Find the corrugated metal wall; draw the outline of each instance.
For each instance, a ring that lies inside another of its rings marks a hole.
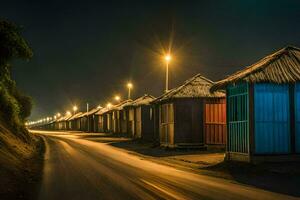
[[[243,83],[236,85],[232,85],[227,88],[227,118],[228,122],[227,125],[228,133],[227,150],[230,152],[249,153],[249,87],[247,83]]]
[[[296,121],[295,119],[296,125],[296,138],[294,139],[296,139],[295,143],[296,141],[296,152],[299,153],[300,153],[300,83],[297,83],[295,87],[295,107]]]
[[[204,103],[204,126],[205,140],[206,144],[225,144],[226,142],[227,133],[226,126],[226,99],[224,98],[222,99],[206,99]]]
[[[290,153],[290,139],[289,98],[289,85],[278,85],[267,83],[265,84],[254,84],[254,107],[255,138],[255,153],[260,154],[273,154]]]

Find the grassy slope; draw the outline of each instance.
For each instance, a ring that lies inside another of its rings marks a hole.
[[[37,184],[40,177],[42,167],[42,163],[41,154],[43,147],[41,140],[29,134],[28,141],[25,142],[14,134],[4,126],[0,120],[0,199],[33,199],[34,192],[37,188]]]

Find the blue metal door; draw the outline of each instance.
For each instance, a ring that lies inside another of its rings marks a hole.
[[[255,84],[254,89],[254,96],[255,136],[255,153],[260,154],[284,154],[290,152],[290,143],[289,106],[289,85],[280,85],[265,83],[267,84]]]
[[[295,110],[296,118],[295,123],[296,121],[296,138],[295,136],[296,142],[295,140],[296,144],[296,152],[299,153],[300,153],[300,83],[297,83],[295,87]]]

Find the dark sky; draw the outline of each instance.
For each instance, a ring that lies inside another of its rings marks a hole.
[[[0,3],[0,16],[15,22],[24,28],[23,35],[28,41],[34,52],[34,57],[30,62],[19,61],[15,62],[13,73],[19,87],[26,93],[32,96],[35,104],[31,118],[35,119],[45,116],[50,116],[59,111],[64,112],[76,103],[83,111],[86,101],[95,106],[99,104],[104,105],[117,93],[125,97],[126,93],[125,83],[130,79],[134,84],[133,96],[137,97],[142,94],[147,93],[157,96],[161,94],[164,88],[165,64],[160,56],[171,46],[173,58],[170,67],[171,86],[175,87],[195,74],[200,73],[213,80],[219,80],[230,74],[287,45],[300,46],[300,1],[253,0],[229,1],[183,1],[157,1],[153,0],[145,1],[88,1],[41,1],[12,0]]]

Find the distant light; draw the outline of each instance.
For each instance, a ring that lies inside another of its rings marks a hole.
[[[96,108],[98,109],[101,109],[102,107],[100,105]]]
[[[113,105],[111,103],[107,103],[106,107],[109,108]]]
[[[58,119],[61,115],[60,113],[57,113],[57,114]]]
[[[168,63],[172,58],[170,54],[169,54],[168,53],[165,57],[165,59]]]
[[[71,115],[71,112],[70,111],[66,111],[66,115]]]
[[[115,98],[116,101],[118,101],[122,98],[120,96],[116,95]]]
[[[75,113],[78,109],[78,107],[77,106],[73,106],[73,110]]]
[[[57,119],[57,116],[55,114],[54,119]]]
[[[130,90],[133,86],[133,84],[129,82],[128,84],[127,82],[127,86]]]

